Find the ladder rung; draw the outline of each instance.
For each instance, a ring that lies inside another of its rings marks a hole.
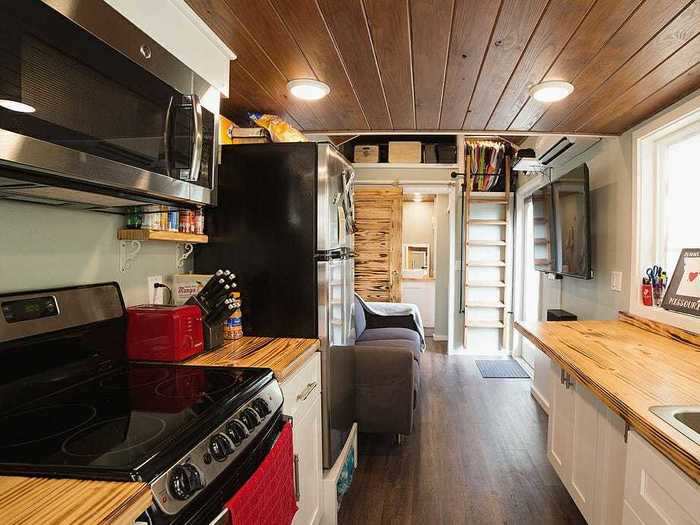
[[[479,267],[505,267],[506,265],[505,261],[495,261],[479,260],[474,261],[468,261],[466,266]]]
[[[473,328],[503,328],[504,326],[501,321],[477,320],[465,320],[465,326]]]
[[[468,222],[473,225],[499,225],[503,226],[507,225],[507,221],[503,220],[481,219],[468,219]]]
[[[505,304],[502,302],[489,302],[471,301],[467,301],[465,306],[473,308],[493,308],[500,309],[505,308]]]
[[[469,199],[469,203],[483,204],[487,204],[485,203],[492,204],[505,205],[509,202],[504,199],[496,199],[481,197],[475,197]]]
[[[468,245],[479,246],[506,246],[506,241],[498,240],[499,241],[493,240],[468,240],[467,243]]]
[[[505,288],[505,282],[501,281],[470,281],[466,283],[466,287],[475,287],[496,288]]]

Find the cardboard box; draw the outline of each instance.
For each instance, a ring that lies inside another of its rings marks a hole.
[[[354,148],[354,163],[379,163],[379,145],[356,145]]]
[[[389,163],[421,163],[422,153],[422,147],[421,142],[398,141],[389,142],[389,150],[388,159]]]
[[[182,305],[192,296],[197,294],[211,277],[211,274],[175,274],[172,278],[172,284],[171,288],[173,296],[173,303],[176,305]]]

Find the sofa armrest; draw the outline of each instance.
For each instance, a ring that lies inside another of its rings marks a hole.
[[[355,345],[355,411],[360,431],[385,433],[410,434],[412,429],[415,393],[417,382],[418,367],[411,348],[412,343],[406,341],[405,345],[384,346],[380,343],[373,345]]]

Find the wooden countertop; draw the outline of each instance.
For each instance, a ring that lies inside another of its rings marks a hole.
[[[588,387],[600,400],[621,417],[638,433],[695,481],[700,483],[700,446],[676,430],[649,410],[654,405],[700,405],[700,335],[684,331],[621,313],[618,321],[535,322],[515,323],[516,329],[574,377],[576,381]]]
[[[182,363],[186,365],[209,366],[262,367],[272,369],[278,381],[282,382],[319,349],[321,343],[316,339],[286,338],[254,337],[244,337],[238,340],[232,341],[216,350],[202,354]]]
[[[148,484],[132,482],[114,482],[68,479],[55,479],[0,476],[0,520],[3,525],[37,524],[48,525],[108,524],[113,525],[131,525],[138,516],[151,505],[151,493]]]

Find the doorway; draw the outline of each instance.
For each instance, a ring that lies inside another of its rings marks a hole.
[[[436,314],[436,278],[439,271],[436,255],[438,238],[437,223],[442,201],[436,198],[436,194],[427,194],[423,192],[416,192],[410,193],[404,192],[403,204],[402,252],[401,287],[403,302],[417,305],[425,328],[429,333],[434,332]]]

